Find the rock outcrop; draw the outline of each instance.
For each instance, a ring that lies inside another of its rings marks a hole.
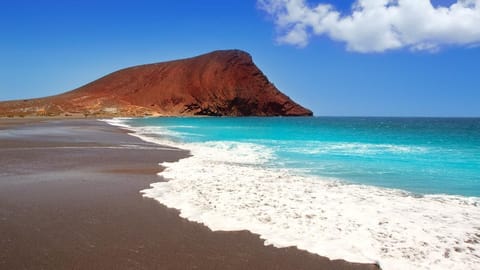
[[[225,116],[311,116],[312,112],[296,103],[277,89],[253,62],[251,57],[248,53],[237,50],[229,50],[214,52],[192,58],[133,67],[117,71],[79,88],[59,95],[36,99],[0,102],[0,116],[27,116],[31,115],[46,116],[68,116],[72,115],[99,116],[128,116],[163,115],[167,116],[194,115]]]

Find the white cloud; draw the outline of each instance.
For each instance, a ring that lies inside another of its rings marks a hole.
[[[448,7],[433,6],[430,0],[356,0],[349,14],[342,14],[332,5],[325,3],[313,5],[304,0],[257,0],[258,7],[272,16],[279,33],[278,41],[281,43],[290,44],[302,47],[307,45],[312,36],[326,36],[334,40],[346,43],[347,50],[362,52],[381,52],[394,49],[407,48],[414,50],[425,50],[434,51],[445,45],[463,45],[470,46],[480,44],[480,0],[459,0]]]

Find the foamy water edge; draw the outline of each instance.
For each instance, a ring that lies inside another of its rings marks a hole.
[[[112,119],[105,122],[133,130],[135,136],[147,141],[191,150],[192,156],[174,163],[162,163],[166,168],[160,175],[172,181],[155,183],[148,189],[142,190],[143,196],[155,199],[166,206],[178,209],[183,218],[203,224],[216,231],[248,230],[259,235],[268,244],[278,247],[294,246],[329,258],[365,263],[377,263],[384,269],[477,269],[480,264],[480,198],[442,195],[415,196],[399,190],[347,184],[337,180],[302,175],[295,171],[264,166],[273,155],[267,148],[251,143],[239,143],[225,142],[184,144],[146,136],[145,133],[170,132],[159,127],[132,128],[121,119]]]

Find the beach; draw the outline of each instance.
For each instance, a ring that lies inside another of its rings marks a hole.
[[[149,198],[143,198],[139,191],[148,188],[151,183],[163,180],[156,174],[162,170],[158,163],[175,161],[190,156],[188,151],[146,142],[129,135],[127,131],[96,120],[28,119],[0,119],[0,230],[2,234],[0,241],[0,269],[378,269],[375,265],[354,264],[339,260],[335,261],[294,248],[277,248],[266,246],[258,236],[246,231],[230,232],[213,232],[205,226],[180,218],[177,210],[170,209]]]

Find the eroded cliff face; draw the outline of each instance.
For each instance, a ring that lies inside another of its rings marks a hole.
[[[253,62],[251,57],[248,53],[237,50],[228,50],[214,52],[192,58],[154,64],[132,67],[115,72],[77,89],[60,95],[37,99],[4,102],[0,102],[0,116],[45,115],[52,116],[59,115],[127,116],[162,115],[168,116],[197,115],[222,116],[311,116],[312,112],[296,103],[277,89]]]

